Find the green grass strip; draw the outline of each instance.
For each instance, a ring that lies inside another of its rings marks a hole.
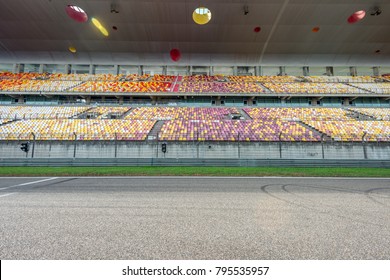
[[[338,168],[318,167],[314,168],[294,167],[0,167],[0,176],[244,176],[285,176],[318,177],[386,177],[390,178],[390,168]]]

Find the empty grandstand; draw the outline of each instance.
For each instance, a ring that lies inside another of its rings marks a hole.
[[[162,273],[175,280],[176,268],[187,272],[179,278],[212,279],[245,274],[249,279],[268,274],[273,279],[315,279],[327,272],[337,279],[385,279],[389,273],[373,262],[364,267],[361,261],[329,266],[327,261],[308,266],[302,261],[281,266],[276,262],[244,260],[284,260],[373,259],[390,260],[390,0],[208,0],[204,1],[178,0],[9,0],[0,3],[0,259],[124,260],[120,263],[95,261],[96,268],[75,262],[76,269],[56,263],[22,262],[6,261],[2,279],[51,279],[59,273],[61,279],[112,279]],[[236,268],[230,260],[240,260]],[[185,262],[191,259],[202,260],[195,263]]]
[[[7,40],[1,37],[0,60],[0,156],[21,158],[46,157],[79,157],[176,158],[329,158],[390,159],[390,129],[390,61],[383,35],[388,33],[389,24],[383,16],[371,16],[352,23],[350,17],[354,8],[369,9],[369,4],[360,5],[342,1],[345,7],[336,13],[333,7],[337,1],[319,4],[286,3],[268,3],[266,9],[264,1],[251,1],[241,15],[238,2],[210,1],[210,10],[218,15],[205,25],[199,26],[188,17],[196,7],[195,2],[181,7],[182,1],[166,1],[162,3],[152,0],[148,20],[135,14],[131,18],[118,11],[144,11],[146,7],[139,1],[122,3],[115,13],[108,13],[103,3],[95,3],[90,12],[92,17],[100,14],[111,27],[98,36],[83,16],[81,22],[60,10],[67,6],[61,1],[47,3],[41,7],[54,15],[45,25],[34,16],[25,16],[32,20],[33,35],[22,42],[18,34],[26,34],[26,25],[18,23],[13,27],[17,32],[7,34]],[[285,16],[296,13],[294,9],[306,9],[313,18],[321,18],[324,26],[311,26],[315,23],[307,17]],[[154,21],[158,23],[143,30],[128,27],[133,24],[130,18],[141,26]],[[19,143],[29,141],[33,148],[25,153],[19,149]],[[18,0],[4,6],[5,11],[11,11],[13,6],[26,7]],[[182,18],[166,17],[168,11],[181,10]],[[32,7],[23,13],[36,15],[39,11]],[[60,30],[54,16],[65,23]],[[334,16],[327,18],[322,16],[325,11]],[[63,147],[74,152],[62,153]],[[123,17],[116,22],[112,16]],[[335,34],[335,39],[329,40],[330,34]],[[6,16],[0,21],[6,25]],[[371,37],[370,42],[360,39]],[[125,147],[133,152],[124,152]]]

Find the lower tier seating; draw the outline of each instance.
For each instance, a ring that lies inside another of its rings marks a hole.
[[[314,132],[295,122],[276,121],[264,120],[248,120],[244,121],[228,120],[172,120],[164,123],[158,138],[163,141],[224,141],[285,141],[320,141],[321,137],[319,133]]]
[[[310,121],[304,122],[308,125],[325,134],[329,136],[334,140],[339,141],[356,141],[360,142],[364,139],[366,141],[390,141],[390,121],[362,121],[352,120],[350,121]]]
[[[348,111],[344,110],[340,108],[246,108],[242,109],[253,119],[273,119],[296,120],[352,120],[348,115]]]
[[[35,135],[37,140],[75,140],[75,133],[78,140],[116,140],[127,140],[138,141],[145,140],[155,123],[155,121],[149,120],[99,120],[69,119],[63,119],[59,120],[23,120],[0,126],[0,140],[32,140],[32,131]]]

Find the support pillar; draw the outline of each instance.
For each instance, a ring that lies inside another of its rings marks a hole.
[[[326,75],[329,76],[333,76],[334,74],[333,67],[328,66],[327,68],[326,66]]]
[[[350,75],[353,76],[357,76],[357,68],[355,66],[351,66],[350,69]]]
[[[373,67],[373,75],[376,76],[380,76],[379,69],[379,67]]]
[[[67,74],[71,74],[71,65],[69,64],[65,64],[64,67],[64,73]]]
[[[303,69],[303,76],[309,76],[310,75],[309,72],[309,67],[308,66],[304,66]]]
[[[90,75],[95,74],[95,67],[96,69],[95,65],[92,65],[92,63],[89,67],[89,74],[92,74]]]
[[[237,76],[238,74],[238,67],[237,66],[233,66],[233,75]]]
[[[286,74],[285,66],[280,66],[279,69],[279,75],[281,76],[285,76]]]

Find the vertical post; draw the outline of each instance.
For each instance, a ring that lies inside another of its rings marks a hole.
[[[261,76],[262,72],[262,70],[261,66],[255,66],[255,74],[254,72],[255,76]]]
[[[73,136],[74,134],[74,149],[73,158],[76,158],[76,149],[77,139],[77,135],[74,131]]]
[[[365,138],[367,133],[368,132],[364,132],[363,136],[362,137],[362,143],[363,149],[364,159],[367,159],[367,155],[366,142],[365,144],[366,140]]]
[[[240,133],[238,133],[238,139],[237,137],[238,141],[238,159],[242,158],[241,157],[240,152]]]
[[[89,74],[95,74],[95,65],[91,64],[89,66]]]
[[[114,67],[114,73],[115,75],[119,75],[119,65],[115,64]]]
[[[329,66],[327,66],[326,69],[326,75],[329,76],[333,76],[334,75],[334,71],[333,67]]]
[[[279,135],[279,146],[280,160],[282,157],[282,144],[281,140],[282,132],[280,132]]]
[[[115,158],[117,158],[117,133],[115,133],[115,143],[114,141],[115,147]]]
[[[160,157],[159,156],[159,135],[157,132],[156,143],[157,143],[156,148],[156,158]]]
[[[309,67],[308,66],[304,66],[303,69],[303,75],[305,76],[309,76]]]
[[[321,139],[322,153],[322,159],[326,158],[325,157],[324,152],[324,134],[321,134]]]
[[[373,67],[373,75],[375,76],[379,76],[380,75],[379,71],[379,67]]]
[[[280,66],[279,69],[279,75],[281,76],[285,76],[286,74],[286,67],[284,66]]]
[[[209,75],[212,76],[214,75],[214,66],[210,66],[209,69]]]
[[[350,75],[353,76],[357,76],[357,67],[356,66],[352,66],[348,69],[350,69]]]
[[[31,133],[33,137],[32,150],[31,158],[34,158],[35,149],[35,145],[36,137],[34,133]]]
[[[196,141],[197,145],[196,143],[197,149],[197,158],[199,158],[199,148],[200,144],[199,139],[199,131],[197,131],[197,143]]]
[[[12,72],[15,73],[19,73],[19,64],[13,64],[13,68]]]
[[[233,66],[233,75],[238,75],[238,67],[237,66]]]
[[[70,64],[65,64],[64,66],[64,70],[65,74],[71,74],[71,68],[72,68]]]

